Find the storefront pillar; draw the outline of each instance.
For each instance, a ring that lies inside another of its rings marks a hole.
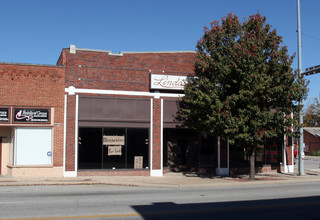
[[[151,165],[150,174],[152,176],[163,176],[163,162],[162,164],[163,158],[162,152],[163,122],[163,100],[159,98],[155,97],[154,99],[151,99],[152,112],[151,116],[152,126],[151,125],[152,142],[151,140],[152,145],[150,146],[151,150],[151,154],[150,167]]]
[[[293,159],[294,161],[293,148],[293,137],[287,136],[285,134],[284,138],[284,142],[282,150],[283,160],[283,170],[281,170],[285,173],[293,173],[294,171],[294,164]]]
[[[75,87],[69,87],[67,96],[66,94],[65,97],[65,125],[64,152],[64,176],[67,177],[76,177],[77,175],[77,146],[78,140],[77,142],[78,130],[78,95],[75,94],[73,89],[71,89]]]
[[[218,162],[216,170],[216,174],[219,175],[229,175],[229,144],[228,140],[224,140],[223,138],[219,137],[218,136],[218,140],[217,147],[218,145],[217,154],[217,160]]]
[[[286,173],[290,173],[294,172],[294,154],[293,156],[294,147],[293,136],[290,136],[284,135],[284,140],[282,151],[282,158],[283,164],[282,162],[283,169],[282,171]],[[287,131],[293,133],[293,126],[289,126],[291,127],[287,127]],[[292,113],[286,117],[291,117],[292,120],[293,116],[293,113]]]

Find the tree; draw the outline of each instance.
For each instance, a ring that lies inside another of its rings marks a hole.
[[[257,13],[241,23],[236,15],[230,14],[222,19],[221,25],[216,21],[212,22],[210,29],[205,27],[203,37],[197,42],[197,60],[195,64],[195,78],[185,86],[185,94],[179,105],[179,118],[188,126],[202,132],[206,132],[228,138],[230,143],[238,146],[245,147],[250,156],[250,180],[255,178],[255,153],[259,146],[263,145],[265,137],[275,137],[290,131],[287,127],[296,122],[289,117],[284,116],[299,112],[301,108],[297,101],[302,101],[307,91],[305,81],[292,71],[291,65],[293,61],[293,56],[289,56],[286,46],[282,46],[282,37],[278,36],[275,29],[271,31],[271,26],[266,23],[266,18]]]
[[[318,98],[314,98],[314,102],[307,107],[304,116],[304,125],[307,127],[319,127],[320,125],[320,103]]]

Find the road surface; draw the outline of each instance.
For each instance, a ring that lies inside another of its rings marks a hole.
[[[34,220],[47,219],[145,219],[184,219],[265,219],[320,219],[320,182],[307,183],[279,184],[237,186],[191,189],[183,189],[153,188],[98,185],[56,186],[23,186],[0,187],[0,219],[30,219]]]

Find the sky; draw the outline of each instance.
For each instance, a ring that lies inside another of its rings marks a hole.
[[[283,36],[283,45],[287,45],[290,56],[297,52],[297,0],[148,0],[56,0],[52,1],[38,0],[12,0],[8,1],[2,0],[0,4],[0,62],[43,64],[55,65],[63,48],[69,48],[70,44],[75,44],[77,48],[84,48],[102,50],[110,50],[114,53],[133,51],[195,51],[197,42],[203,35],[204,26],[210,26],[210,22],[215,20],[219,21],[229,13],[233,13],[239,17],[241,21],[258,12],[267,18],[267,23],[277,30],[278,35]],[[320,65],[320,31],[319,0],[301,0],[302,56],[302,70],[308,67]],[[305,102],[306,105],[310,104],[315,97],[320,97],[320,73],[306,78],[310,81],[308,98]],[[293,70],[298,68],[297,54],[293,65]]]

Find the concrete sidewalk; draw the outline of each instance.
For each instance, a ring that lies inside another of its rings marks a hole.
[[[181,188],[207,188],[221,186],[226,186],[266,184],[280,184],[306,182],[320,182],[320,172],[316,172],[308,170],[305,170],[306,175],[302,176],[298,176],[297,173],[292,173],[288,174],[282,173],[272,173],[256,174],[256,180],[252,181],[248,180],[248,175],[242,175],[231,177],[230,176],[226,177],[202,175],[198,175],[194,173],[168,173],[161,177],[131,176],[93,176],[69,178],[13,178],[4,176],[0,176],[0,186],[24,186],[47,185],[93,185],[97,184],[110,185],[124,186],[147,187]]]

